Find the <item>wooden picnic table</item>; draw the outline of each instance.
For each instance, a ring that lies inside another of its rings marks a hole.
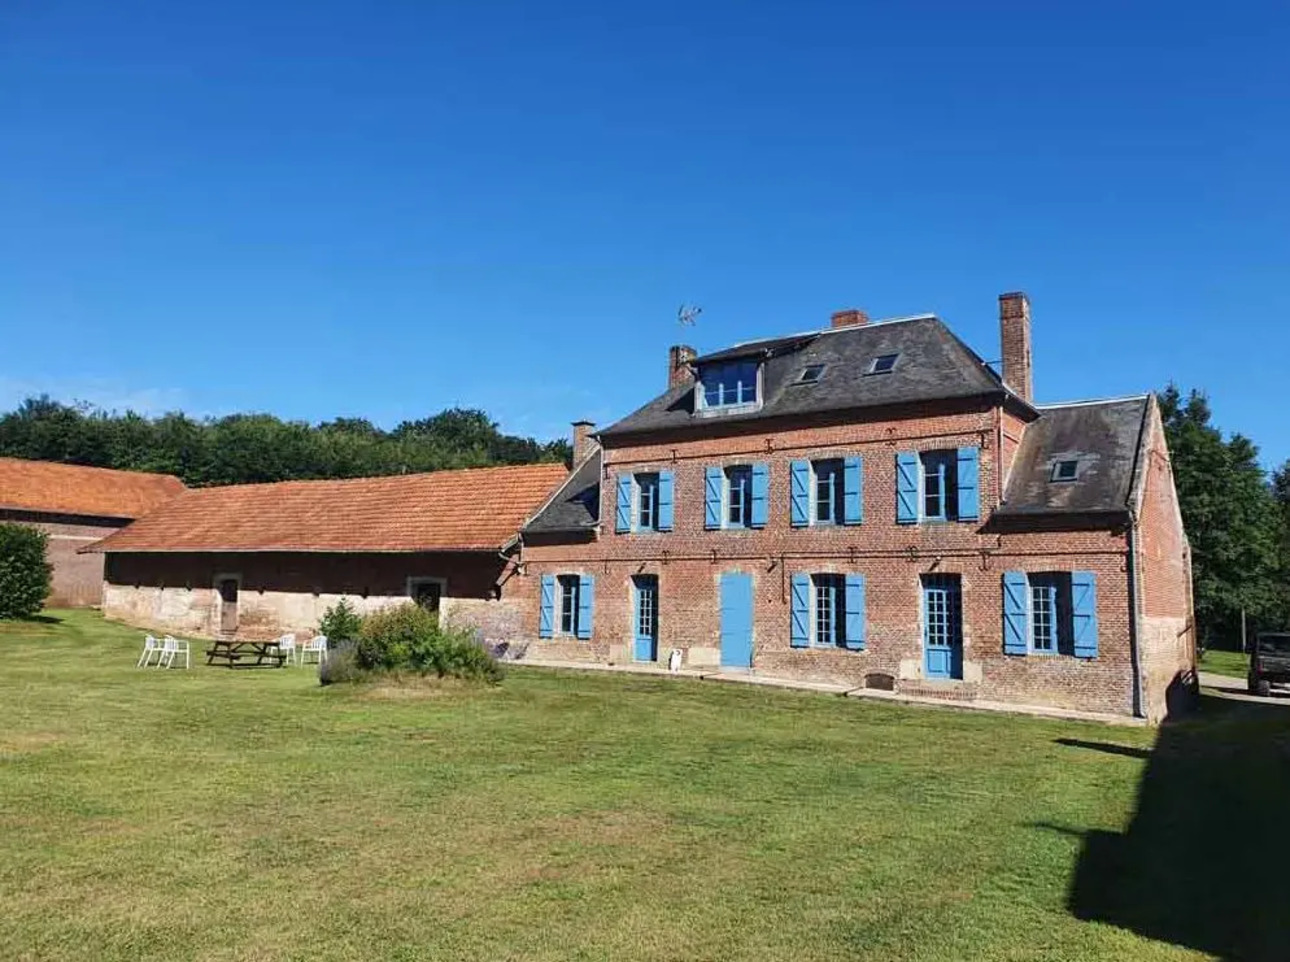
[[[285,663],[287,656],[280,648],[277,640],[264,641],[216,639],[206,651],[207,665],[218,663],[230,668],[245,667],[282,667]]]

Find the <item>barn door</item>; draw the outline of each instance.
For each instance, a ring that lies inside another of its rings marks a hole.
[[[220,598],[220,631],[229,633],[236,632],[238,624],[239,578],[227,577],[219,580],[217,584],[217,588]]]

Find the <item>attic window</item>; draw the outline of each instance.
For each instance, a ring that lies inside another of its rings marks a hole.
[[[870,374],[883,374],[890,373],[894,368],[897,362],[899,355],[895,353],[880,355],[874,358],[867,373]]]
[[[825,369],[825,365],[821,364],[814,364],[806,367],[802,372],[797,383],[804,384],[813,384],[819,381]]]
[[[1050,477],[1050,481],[1055,482],[1071,482],[1077,480],[1078,476],[1078,460],[1062,460],[1054,463]]]

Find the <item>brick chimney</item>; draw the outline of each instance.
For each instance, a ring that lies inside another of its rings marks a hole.
[[[668,375],[668,388],[671,389],[692,382],[694,375],[688,365],[697,355],[695,349],[687,345],[675,345],[669,348]]]
[[[863,326],[869,324],[869,317],[866,312],[858,309],[848,309],[831,313],[831,328],[838,328]]]
[[[594,443],[591,436],[595,423],[587,420],[572,421],[572,462],[575,467],[583,461],[590,452]]]
[[[1030,302],[1025,292],[1011,292],[999,295],[1002,356],[1002,378],[1010,388],[1028,402],[1033,403],[1033,397]]]

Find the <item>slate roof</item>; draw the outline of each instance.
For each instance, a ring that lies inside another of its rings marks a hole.
[[[520,526],[568,475],[562,464],[537,464],[343,480],[299,481],[191,489],[142,519],[85,549],[100,552],[201,552],[224,551],[361,552],[472,551],[499,550],[515,536]]]
[[[694,425],[739,422],[791,415],[845,410],[933,400],[1004,394],[1013,395],[991,368],[937,317],[929,315],[752,342],[696,358],[695,364],[753,356],[763,357],[763,404],[754,411],[714,415],[695,414],[695,389],[693,383],[673,388],[599,433],[601,439],[634,433],[679,429]],[[893,353],[900,354],[894,370],[886,374],[867,374],[874,357]],[[812,385],[796,383],[804,367],[816,364],[826,365],[821,379]]]
[[[1145,419],[1149,409],[1149,396],[1040,407],[1040,418],[1027,426],[1011,472],[1003,505],[994,513],[996,517],[1054,514],[1125,512],[1128,508]],[[1053,464],[1063,460],[1078,460],[1078,478],[1071,482],[1051,482]]]
[[[172,475],[108,469],[52,462],[0,458],[0,508],[47,513],[119,519],[137,518],[186,490],[185,485]]]
[[[600,480],[602,468],[601,452],[598,448],[580,464],[551,498],[523,528],[523,533],[567,533],[587,530],[599,521]]]

